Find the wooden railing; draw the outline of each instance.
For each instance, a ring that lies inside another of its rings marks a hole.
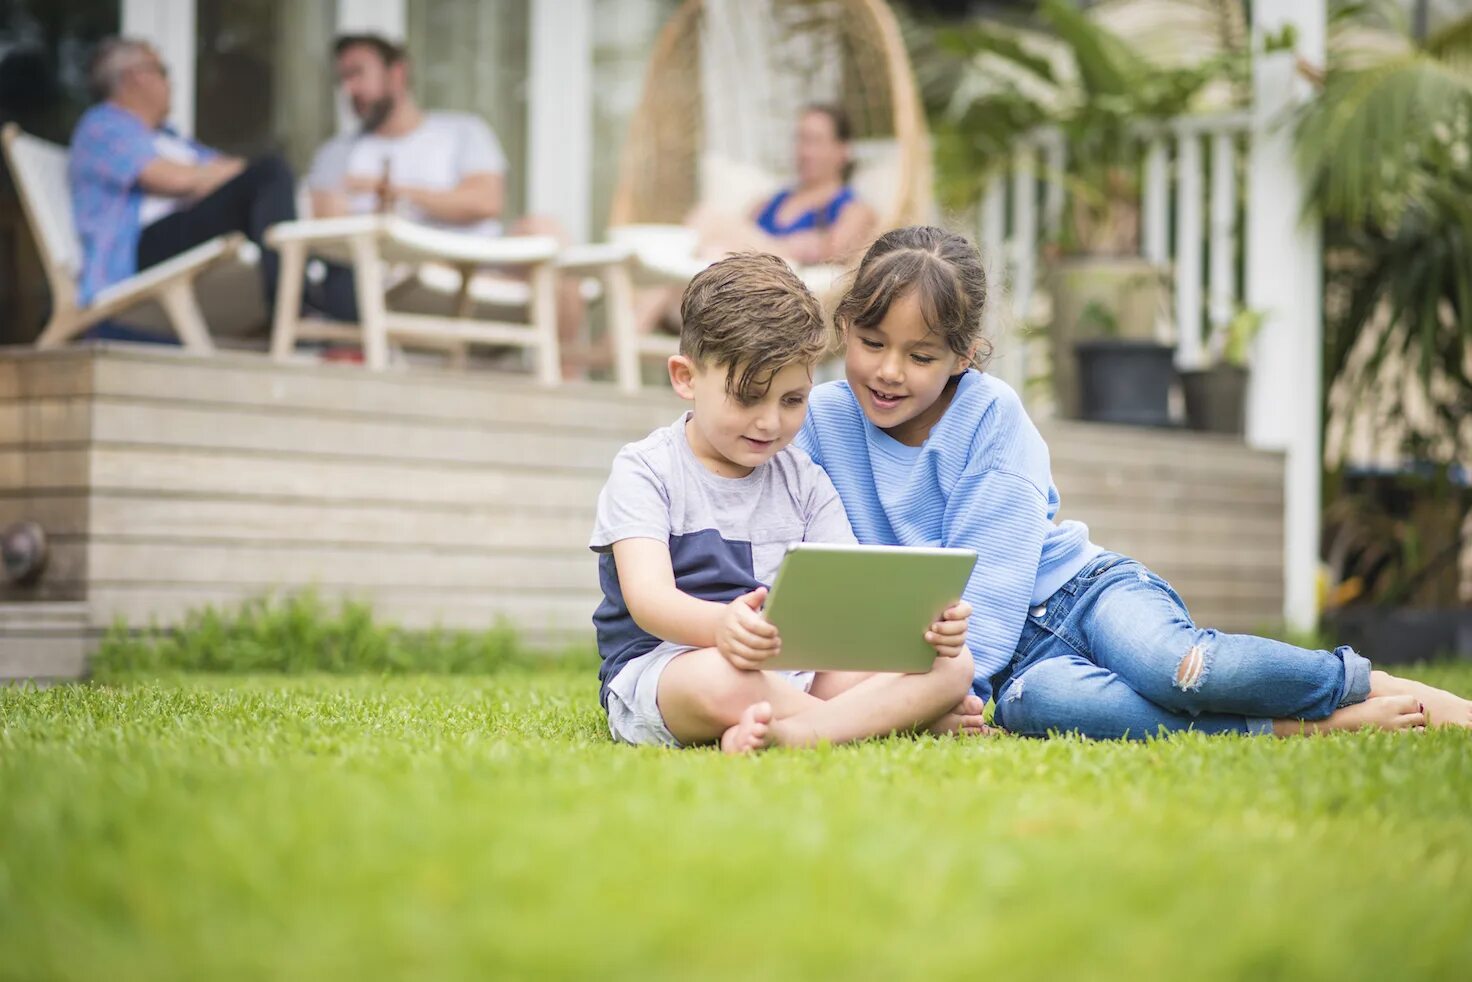
[[[1252,118],[1246,111],[1184,117],[1140,132],[1141,192],[1141,256],[1173,272],[1172,336],[1177,343],[1177,364],[1183,368],[1200,368],[1245,297],[1237,260],[1245,218],[1243,203],[1238,193],[1238,163],[1246,159]],[[1014,321],[1025,321],[1036,290],[1041,249],[1060,235],[1066,198],[1063,176],[1067,163],[1065,141],[1058,131],[1045,129],[1034,132],[1017,147],[1006,173],[992,180],[980,206],[978,237],[993,264],[1002,263]],[[1025,359],[1019,352],[998,367],[1014,384],[1026,379]],[[1001,313],[995,306],[991,312],[993,335]]]

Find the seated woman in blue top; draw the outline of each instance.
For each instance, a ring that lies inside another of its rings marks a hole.
[[[755,228],[770,240],[760,243],[763,248],[799,264],[842,262],[852,258],[873,233],[877,216],[871,207],[859,200],[848,182],[853,168],[851,157],[852,126],[843,111],[833,106],[817,105],[806,108],[797,126],[795,155],[798,183],[776,193],[754,216]]]
[[[796,183],[781,190],[747,216],[699,206],[686,221],[698,234],[697,254],[713,261],[735,252],[758,251],[777,255],[795,265],[840,264],[852,261],[875,234],[878,217],[873,208],[858,198],[849,181],[853,167],[851,156],[852,126],[847,116],[838,106],[812,105],[799,116],[795,142]],[[661,289],[648,292],[641,300],[636,316],[641,329],[650,332],[663,318],[678,319],[679,289]]]
[[[995,696],[997,721],[1008,730],[1031,737],[1070,731],[1094,738],[1145,738],[1166,731],[1290,735],[1366,727],[1401,730],[1429,725],[1472,727],[1472,702],[1448,692],[1379,671],[1351,647],[1315,651],[1264,638],[1197,627],[1179,595],[1157,574],[1128,557],[1099,548],[1079,521],[1055,522],[1061,501],[1051,475],[1048,449],[1013,389],[982,370],[992,347],[979,331],[987,290],[979,253],[965,238],[937,228],[911,226],[886,233],[869,249],[834,316],[846,342],[846,381],[827,382],[811,391],[807,421],[795,442],[831,477],[858,539],[863,543],[971,547],[981,556],[963,596],[972,606],[968,637],[977,699]]]
[[[874,210],[858,198],[849,182],[853,168],[851,156],[852,126],[846,114],[834,105],[812,105],[799,116],[795,142],[796,183],[777,192],[772,198],[741,221],[733,222],[731,216],[698,209],[691,219],[701,238],[700,252],[715,257],[738,251],[757,250],[772,253],[797,264],[841,263],[853,259],[873,234],[877,220]]]

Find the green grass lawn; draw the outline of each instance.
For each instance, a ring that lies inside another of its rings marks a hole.
[[[20,979],[639,977],[1077,978],[1472,978],[1472,734],[1359,734],[1298,741],[1187,736],[1133,746],[1060,741],[891,739],[858,746],[727,759],[713,752],[620,748],[607,741],[591,670],[565,668],[472,675],[191,675],[0,692],[0,977]],[[1419,672],[1430,680],[1472,691],[1472,665]]]

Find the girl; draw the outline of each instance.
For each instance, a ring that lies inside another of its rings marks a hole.
[[[1053,524],[1060,500],[1051,478],[1048,449],[1011,388],[981,370],[991,350],[979,331],[987,287],[979,255],[967,239],[934,227],[909,227],[884,234],[868,251],[834,316],[846,342],[846,379],[816,387],[798,443],[831,476],[861,543],[967,546],[982,554],[964,595],[973,608],[967,640],[975,662],[974,691],[983,698],[995,695],[997,722],[1024,736],[1071,730],[1092,738],[1143,738],[1164,729],[1287,735],[1367,726],[1401,729],[1441,723],[1472,727],[1472,702],[1423,684],[1379,672],[1350,647],[1315,652],[1264,638],[1197,628],[1176,591],[1142,564],[1091,543],[1085,525],[1070,521]]]

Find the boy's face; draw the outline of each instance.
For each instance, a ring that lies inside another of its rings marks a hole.
[[[684,356],[676,355],[668,360],[672,386],[681,397],[694,403],[693,416],[685,432],[698,459],[712,472],[725,477],[743,477],[787,446],[803,425],[812,381],[811,366],[798,362],[788,364],[775,373],[765,393],[750,403],[726,392],[727,366],[701,366]]]

